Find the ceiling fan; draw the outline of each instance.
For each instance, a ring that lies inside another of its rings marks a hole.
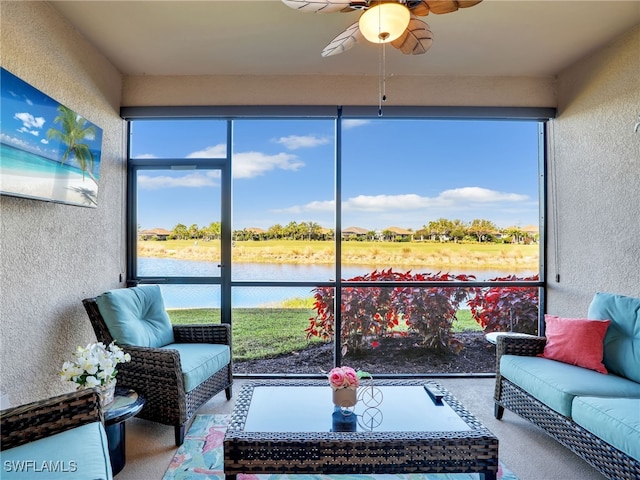
[[[364,38],[372,43],[390,43],[405,54],[423,54],[431,47],[433,35],[428,24],[416,17],[429,15],[430,11],[435,14],[442,14],[456,11],[460,8],[467,8],[478,4],[483,0],[359,0],[281,0],[288,7],[304,12],[318,13],[352,12],[357,9],[364,12],[359,19],[331,41],[322,51],[322,56],[326,57],[339,54],[353,47],[356,43]]]

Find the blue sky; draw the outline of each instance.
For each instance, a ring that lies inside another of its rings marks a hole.
[[[538,128],[536,122],[512,121],[422,120],[383,119],[343,120],[342,152],[342,227],[356,226],[372,230],[393,226],[415,230],[438,218],[459,219],[468,222],[476,218],[491,220],[499,227],[538,225]],[[291,222],[315,222],[324,227],[333,227],[334,189],[335,123],[331,120],[264,120],[246,119],[233,122],[233,228],[268,227],[277,223],[285,225]],[[219,180],[217,173],[199,170],[167,171],[142,171],[139,175],[139,224],[143,229],[160,227],[171,229],[178,223],[203,226],[220,219]],[[133,124],[132,156],[140,158],[220,158],[226,155],[226,122],[219,120],[185,120],[181,121],[138,121]]]
[[[2,95],[1,100],[0,141],[5,144],[52,160],[58,160],[67,149],[66,145],[55,139],[47,139],[47,131],[52,128],[60,130],[61,124],[53,122],[59,113],[57,109],[60,103],[25,82],[3,68],[1,74],[1,87]],[[98,174],[102,139],[102,130],[95,125],[95,134],[84,138],[82,142],[87,144],[95,154],[94,174]],[[77,166],[73,158],[69,158],[69,164]],[[88,125],[94,125],[87,120]]]

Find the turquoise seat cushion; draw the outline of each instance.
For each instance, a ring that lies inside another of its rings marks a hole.
[[[157,348],[172,343],[174,338],[172,325],[166,311],[159,285],[146,285],[138,287],[117,289],[106,292],[96,298],[97,305],[112,336],[118,344]]]
[[[229,346],[217,344],[197,343],[192,343],[184,344],[176,343],[161,347],[164,349],[173,349],[179,351],[181,365],[185,387],[185,391],[189,392],[230,363],[231,357]]]
[[[31,480],[39,478],[50,480],[89,479],[104,480],[113,479],[106,435],[102,423],[96,422],[78,427],[32,442],[0,452],[2,467],[2,479],[12,479]]]
[[[612,374],[603,374],[584,368],[540,357],[509,355],[503,355],[500,360],[500,374],[555,411],[567,417],[572,417],[572,404],[575,397],[580,396],[640,397],[640,384]]]
[[[613,398],[591,397],[578,397],[574,400],[573,411],[573,418],[575,422],[611,445],[640,462],[640,398]]]
[[[603,363],[608,371],[640,383],[640,298],[636,298],[627,296],[598,292],[594,296],[588,310],[588,318],[595,319],[610,319],[611,323],[604,338],[604,354]]]

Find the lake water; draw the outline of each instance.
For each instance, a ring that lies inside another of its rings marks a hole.
[[[233,265],[233,281],[299,281],[322,282],[334,280],[334,268],[326,265],[290,264],[266,264],[238,263]],[[184,276],[220,276],[220,269],[216,263],[173,259],[138,257],[138,272],[140,276],[161,277]],[[245,308],[267,306],[273,306],[285,300],[295,298],[312,298],[311,287],[234,287],[232,294],[232,306],[238,308]],[[161,285],[167,308],[178,308],[199,307],[216,308],[220,307],[220,290],[218,286],[202,285]],[[478,281],[484,281],[492,278],[514,274],[523,277],[538,273],[531,270],[461,270],[448,272],[454,274],[466,274],[475,275]],[[342,277],[346,279],[372,272],[377,266],[346,266],[342,268]],[[393,268],[394,271],[403,272],[410,270],[415,273],[438,273],[435,269],[402,266]]]

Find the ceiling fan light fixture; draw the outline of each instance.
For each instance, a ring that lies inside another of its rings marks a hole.
[[[361,16],[359,20],[359,29],[363,36],[369,41],[373,43],[388,43],[400,37],[406,29],[409,24],[410,18],[410,11],[405,5],[393,2],[391,3],[381,3],[365,11]]]

